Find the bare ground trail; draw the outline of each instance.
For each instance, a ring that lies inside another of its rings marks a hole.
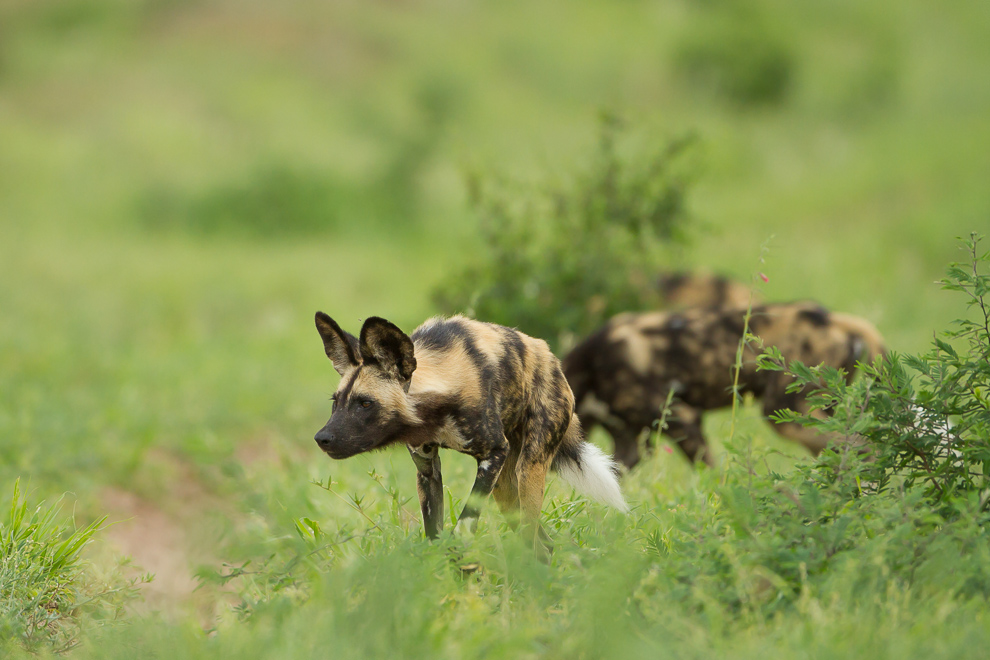
[[[100,504],[107,517],[108,526],[101,535],[110,554],[131,558],[130,577],[151,573],[154,577],[151,582],[141,585],[141,599],[134,608],[142,612],[158,612],[170,618],[192,610],[205,626],[209,626],[217,613],[218,600],[224,596],[215,589],[198,589],[201,583],[195,578],[197,569],[204,565],[218,566],[221,560],[215,555],[216,531],[209,529],[210,520],[218,514],[231,518],[236,516],[234,508],[207,489],[189,465],[163,452],[149,452],[148,462],[158,466],[170,475],[163,493],[155,500],[131,491],[115,487],[104,488],[100,494]]]
[[[223,561],[218,549],[220,531],[215,524],[219,516],[236,525],[244,516],[235,503],[210,491],[190,464],[164,451],[151,449],[146,457],[144,468],[168,476],[155,498],[118,487],[105,487],[99,495],[101,510],[108,515],[108,526],[100,536],[104,540],[103,551],[112,556],[130,557],[129,578],[151,573],[155,579],[140,586],[142,599],[133,606],[140,612],[157,612],[169,617],[193,612],[206,629],[213,626],[223,605],[235,601],[232,593],[214,585],[201,586],[195,574],[202,565],[219,569]],[[285,460],[286,445],[268,436],[244,443],[234,456],[248,473],[268,471]],[[302,461],[304,456],[297,453],[290,460]]]

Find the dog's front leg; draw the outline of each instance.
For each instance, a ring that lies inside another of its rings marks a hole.
[[[411,456],[417,468],[417,486],[424,522],[425,534],[432,539],[436,539],[443,527],[444,507],[441,468],[439,453],[439,448],[437,444],[426,444],[419,447],[408,447]]]
[[[482,503],[491,493],[505,463],[508,453],[508,444],[502,437],[502,443],[491,448],[488,452],[476,457],[478,461],[478,471],[474,485],[463,510],[458,519],[457,528],[465,528],[472,533],[475,531]]]

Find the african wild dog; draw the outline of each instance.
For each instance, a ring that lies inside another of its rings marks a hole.
[[[315,320],[327,354],[341,376],[329,420],[314,439],[331,458],[341,459],[396,443],[405,443],[418,470],[417,484],[426,534],[434,539],[442,529],[444,504],[438,448],[449,448],[472,456],[478,461],[477,479],[459,520],[474,529],[482,501],[491,493],[509,518],[520,509],[534,539],[548,540],[539,525],[547,469],[552,468],[577,490],[625,511],[626,507],[617,482],[615,464],[595,446],[584,441],[574,409],[574,399],[557,359],[545,343],[510,328],[459,317],[430,319],[408,336],[392,323],[377,317],[366,319],[358,339],[342,330],[333,319],[319,311]]]
[[[690,459],[714,463],[702,433],[701,412],[731,405],[734,360],[743,334],[745,309],[698,308],[675,313],[619,314],[580,344],[563,361],[564,371],[574,393],[582,426],[587,434],[595,423],[602,425],[615,439],[615,458],[631,469],[640,459],[638,437],[660,417],[670,391],[673,395],[665,432]],[[853,316],[828,311],[813,303],[762,304],[753,308],[749,331],[762,339],[764,346],[777,346],[786,360],[798,360],[811,366],[821,364],[844,369],[850,380],[857,361],[869,361],[885,352],[882,338],[869,322]],[[755,363],[758,347],[747,345],[739,378],[740,391],[762,398],[765,415],[786,408],[807,413],[807,390],[792,393],[785,390],[792,378],[783,372],[757,371]],[[817,455],[831,439],[796,423],[774,424],[777,433],[797,441]]]
[[[693,272],[676,271],[663,273],[657,278],[656,285],[662,299],[663,308],[676,310],[694,307],[747,308],[752,304],[760,304],[760,297],[744,285],[721,275]]]

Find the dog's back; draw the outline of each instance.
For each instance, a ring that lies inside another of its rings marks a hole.
[[[437,392],[453,398],[460,407],[459,415],[478,419],[480,424],[493,413],[497,416],[510,447],[509,460],[504,469],[512,472],[519,457],[538,456],[579,492],[623,510],[627,508],[615,479],[613,461],[585,441],[575,413],[574,397],[558,360],[545,341],[533,338],[515,329],[456,316],[430,319],[411,334],[418,365],[409,393]]]
[[[409,393],[433,391],[455,397],[466,410],[490,405],[496,410],[510,443],[514,442],[527,415],[539,414],[548,418],[552,425],[565,430],[573,407],[573,397],[556,358],[545,341],[533,338],[512,328],[478,321],[461,316],[447,318],[438,317],[428,320],[411,334],[418,365]]]
[[[761,298],[748,287],[723,275],[700,272],[675,271],[662,273],[657,279],[656,284],[663,301],[664,308],[674,310],[698,307],[711,307],[733,309],[744,309],[750,305],[761,303]]]

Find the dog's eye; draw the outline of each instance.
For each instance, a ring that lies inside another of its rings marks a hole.
[[[361,407],[366,409],[372,406],[372,401],[370,400],[364,399],[366,400],[361,400],[360,403]]]
[[[332,402],[332,412],[334,412],[337,408],[338,401],[337,400],[336,395],[335,395],[331,398]]]

